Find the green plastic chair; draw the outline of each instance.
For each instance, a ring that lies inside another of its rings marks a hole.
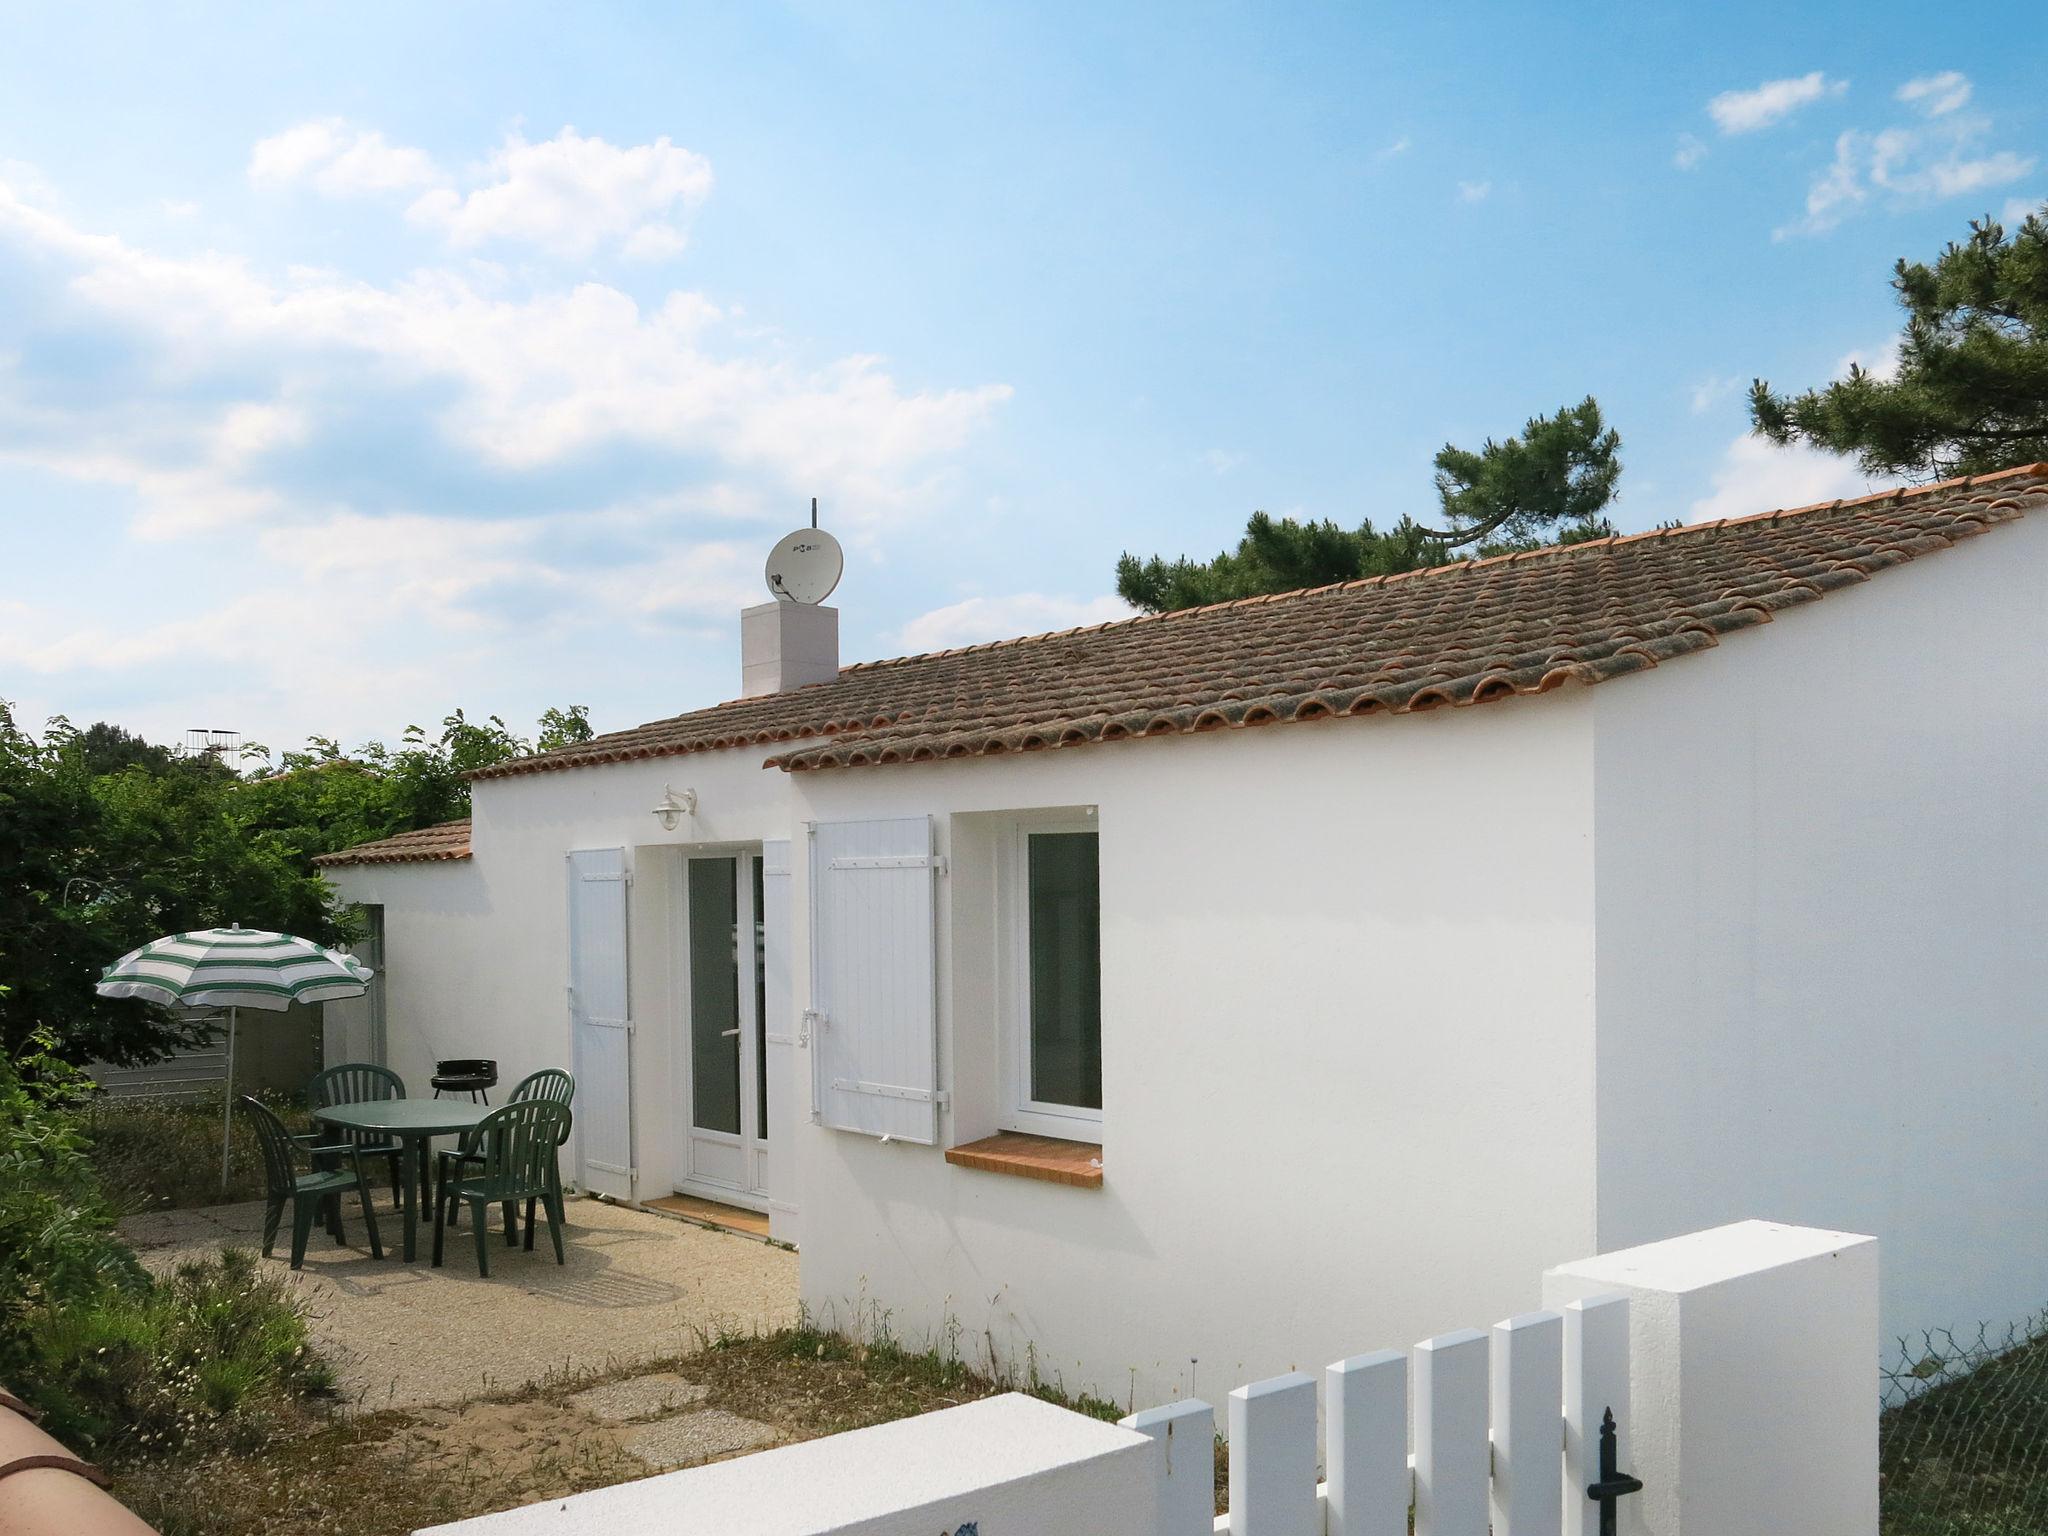
[[[380,1065],[364,1062],[350,1062],[326,1069],[312,1077],[306,1089],[308,1105],[316,1109],[348,1104],[407,1097],[405,1084],[398,1074]],[[332,1134],[351,1141],[362,1159],[386,1161],[395,1207],[402,1203],[403,1149],[397,1141],[374,1132],[349,1132],[336,1129]],[[422,1191],[426,1188],[422,1169]]]
[[[359,1194],[373,1258],[383,1258],[378,1228],[359,1154],[351,1141],[316,1146],[314,1136],[295,1137],[266,1105],[246,1094],[239,1101],[253,1123],[265,1165],[267,1187],[263,1242],[263,1256],[271,1258],[285,1205],[291,1203],[294,1219],[290,1268],[301,1269],[313,1217],[323,1206],[327,1207],[326,1226],[338,1245],[345,1243],[339,1211],[339,1196],[353,1189]],[[318,1167],[301,1174],[294,1165],[295,1153],[310,1159],[348,1157],[349,1167]]]
[[[475,1133],[483,1161],[481,1172],[463,1177],[460,1153],[443,1153],[439,1160],[433,1263],[441,1264],[448,1214],[457,1201],[470,1205],[479,1273],[488,1278],[487,1216],[490,1205],[511,1207],[521,1200],[545,1204],[558,1264],[565,1264],[562,1194],[552,1173],[557,1149],[566,1136],[570,1115],[567,1107],[537,1099],[505,1104],[478,1122]],[[529,1252],[533,1246],[533,1222],[529,1217],[525,1245]]]
[[[566,1110],[572,1103],[576,1087],[573,1075],[561,1069],[541,1069],[522,1079],[511,1092],[507,1103],[539,1100],[560,1105]],[[453,1158],[460,1164],[482,1165],[483,1158],[473,1133],[464,1136],[455,1152],[440,1154],[443,1159]],[[565,1144],[573,1123],[573,1117],[563,1125],[556,1157],[550,1162],[550,1176],[558,1197],[560,1193],[559,1147]],[[503,1213],[507,1246],[514,1242],[517,1232],[515,1207],[507,1205]],[[524,1219],[530,1229],[535,1214],[535,1197],[529,1197]],[[450,1215],[450,1227],[459,1225],[459,1208]]]

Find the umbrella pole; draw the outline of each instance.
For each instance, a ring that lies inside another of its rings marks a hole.
[[[229,1157],[230,1149],[237,1010],[231,1006],[227,1046],[226,1073],[224,1084],[223,1142],[221,1187],[223,1195],[227,1193],[229,1178]]]

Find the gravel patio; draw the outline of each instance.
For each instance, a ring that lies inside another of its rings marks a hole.
[[[370,1258],[359,1211],[352,1203],[345,1214],[346,1248],[316,1229],[297,1280],[308,1300],[315,1340],[337,1369],[339,1390],[352,1405],[371,1410],[461,1403],[477,1395],[694,1352],[707,1334],[765,1331],[793,1324],[798,1315],[796,1254],[768,1243],[594,1200],[572,1198],[567,1204],[567,1265],[557,1265],[543,1230],[533,1252],[503,1245],[494,1223],[491,1278],[478,1277],[466,1221],[443,1269],[430,1268],[428,1234],[413,1265],[396,1258],[401,1219],[383,1196],[376,1206],[387,1257]],[[122,1234],[155,1270],[232,1245],[260,1250],[263,1204],[256,1202],[136,1215],[122,1223]],[[287,1275],[288,1230],[270,1263]]]

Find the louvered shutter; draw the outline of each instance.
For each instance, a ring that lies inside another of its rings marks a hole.
[[[811,1041],[816,1116],[821,1123],[835,1128],[929,1144],[936,1142],[937,1079],[934,992],[934,861],[929,817],[858,822],[816,823],[810,834],[810,888],[813,959]]]
[[[796,1153],[790,1138],[797,1120],[787,1100],[798,1088],[792,1056],[797,1044],[797,1023],[792,984],[793,918],[791,844],[787,839],[764,840],[761,853],[764,996],[764,1031],[768,1081],[768,1119],[762,1133],[768,1142],[765,1194],[785,1219],[777,1223],[777,1236],[794,1240],[795,1184],[793,1174]]]
[[[631,1103],[631,1031],[627,965],[627,881],[624,849],[577,850],[568,854],[569,993],[576,1096],[573,1107],[579,1181],[587,1191],[632,1200],[634,1172]]]

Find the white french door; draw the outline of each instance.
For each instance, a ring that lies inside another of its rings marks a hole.
[[[676,1179],[678,1189],[744,1205],[765,1207],[769,1188],[768,1137],[769,1124],[762,860],[752,852],[695,855],[687,859],[679,948],[682,956],[684,1036],[679,1086],[681,1117],[685,1127]]]

